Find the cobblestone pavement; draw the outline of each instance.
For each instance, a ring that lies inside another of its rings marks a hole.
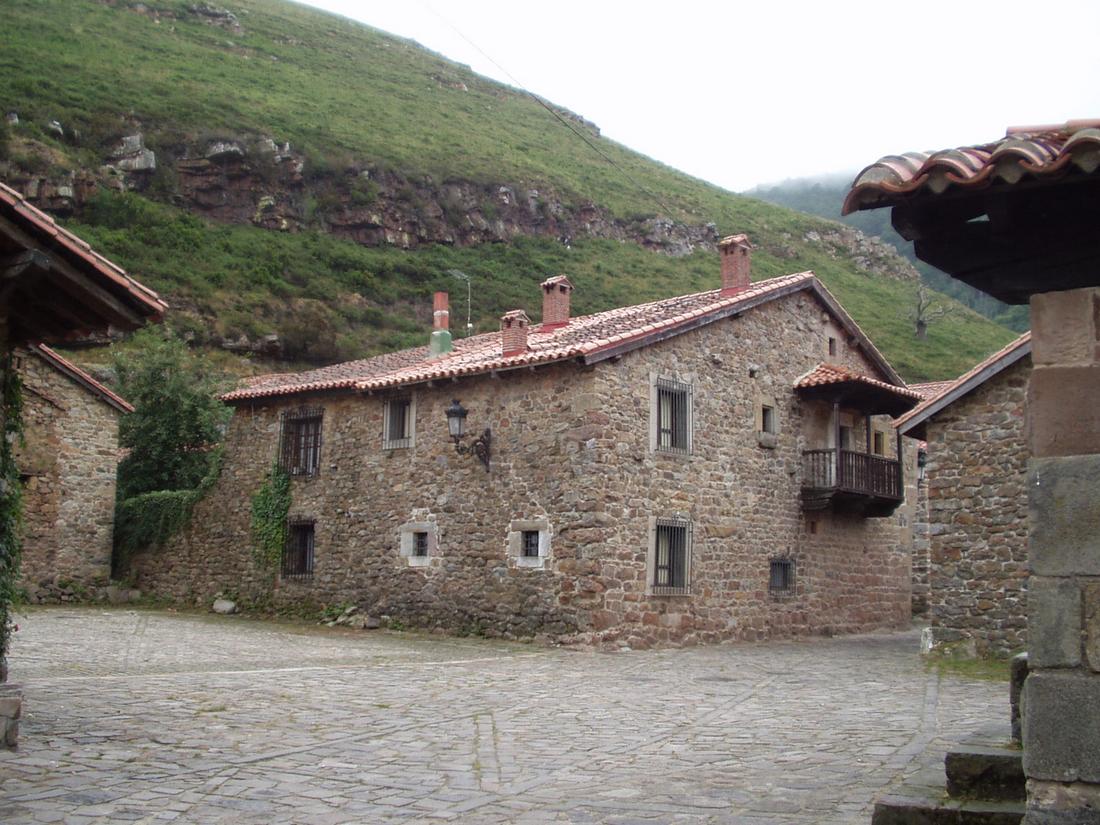
[[[608,654],[385,632],[351,632],[243,619],[118,609],[38,608],[21,617],[12,657],[12,679],[27,692],[20,748],[0,755],[0,822],[6,823],[344,823],[740,823],[869,823],[872,798],[942,759],[946,747],[976,728],[1008,722],[1007,685],[928,674],[920,661],[914,633]]]

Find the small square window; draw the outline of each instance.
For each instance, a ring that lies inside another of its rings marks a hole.
[[[794,582],[794,562],[789,559],[772,559],[770,563],[769,591],[773,593],[788,593],[793,590]]]
[[[837,339],[834,337],[828,337],[828,353],[831,357],[837,355]]]
[[[284,546],[281,564],[281,579],[286,580],[304,580],[312,578],[314,563],[314,545],[315,523],[310,520],[293,520],[288,523],[287,538]]]
[[[505,539],[507,556],[511,566],[530,569],[546,570],[551,560],[551,533],[549,521],[543,518],[517,519],[509,523]]]
[[[401,525],[398,529],[398,547],[399,555],[405,565],[412,567],[431,568],[434,559],[438,554],[438,545],[439,537],[437,525],[433,521],[427,520],[409,522]]]
[[[652,538],[651,556],[652,562],[650,584],[650,592],[654,595],[686,595],[690,593],[689,571],[690,563],[690,523],[680,519],[657,519]]]
[[[522,537],[521,556],[527,558],[539,558],[539,546],[540,534],[538,530],[523,530]]]
[[[664,452],[690,453],[692,386],[688,384],[668,379],[658,379],[656,383],[656,407],[655,411],[656,439],[655,448]]]
[[[384,407],[383,449],[405,449],[413,446],[414,423],[414,407],[411,397],[400,397],[387,400]]]
[[[761,432],[772,434],[776,433],[775,411],[774,407],[767,405],[763,405],[761,409]]]
[[[279,461],[280,467],[290,475],[312,476],[319,472],[322,440],[323,410],[319,408],[302,408],[284,412],[282,416]]]

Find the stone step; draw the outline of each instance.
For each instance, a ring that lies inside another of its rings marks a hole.
[[[1026,781],[1022,766],[1022,750],[1010,747],[985,747],[967,746],[950,752],[945,756],[946,786],[949,796],[957,798],[1002,801],[1024,801],[1026,797]]]
[[[984,801],[951,799],[929,795],[915,796],[885,796],[876,802],[871,825],[1021,825],[1025,811],[1025,803],[1016,801]]]

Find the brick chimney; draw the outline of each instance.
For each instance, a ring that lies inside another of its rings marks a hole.
[[[570,296],[574,287],[565,275],[560,275],[548,279],[541,284],[543,292],[542,325],[542,331],[552,330],[568,325],[570,318]]]
[[[528,328],[530,321],[523,309],[510,311],[501,317],[501,325],[502,355],[506,357],[521,354],[527,351]]]
[[[433,331],[430,338],[430,349],[429,358],[436,358],[453,350],[452,338],[449,328],[449,298],[447,292],[440,291],[433,294]]]
[[[726,296],[735,294],[749,287],[751,283],[751,252],[752,246],[745,233],[724,237],[718,244],[719,251],[721,258],[721,295]]]

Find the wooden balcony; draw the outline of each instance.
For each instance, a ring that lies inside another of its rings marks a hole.
[[[880,456],[843,449],[820,449],[803,451],[802,507],[807,510],[833,509],[838,512],[856,513],[874,517],[891,515],[903,500],[901,468],[898,461]]]

